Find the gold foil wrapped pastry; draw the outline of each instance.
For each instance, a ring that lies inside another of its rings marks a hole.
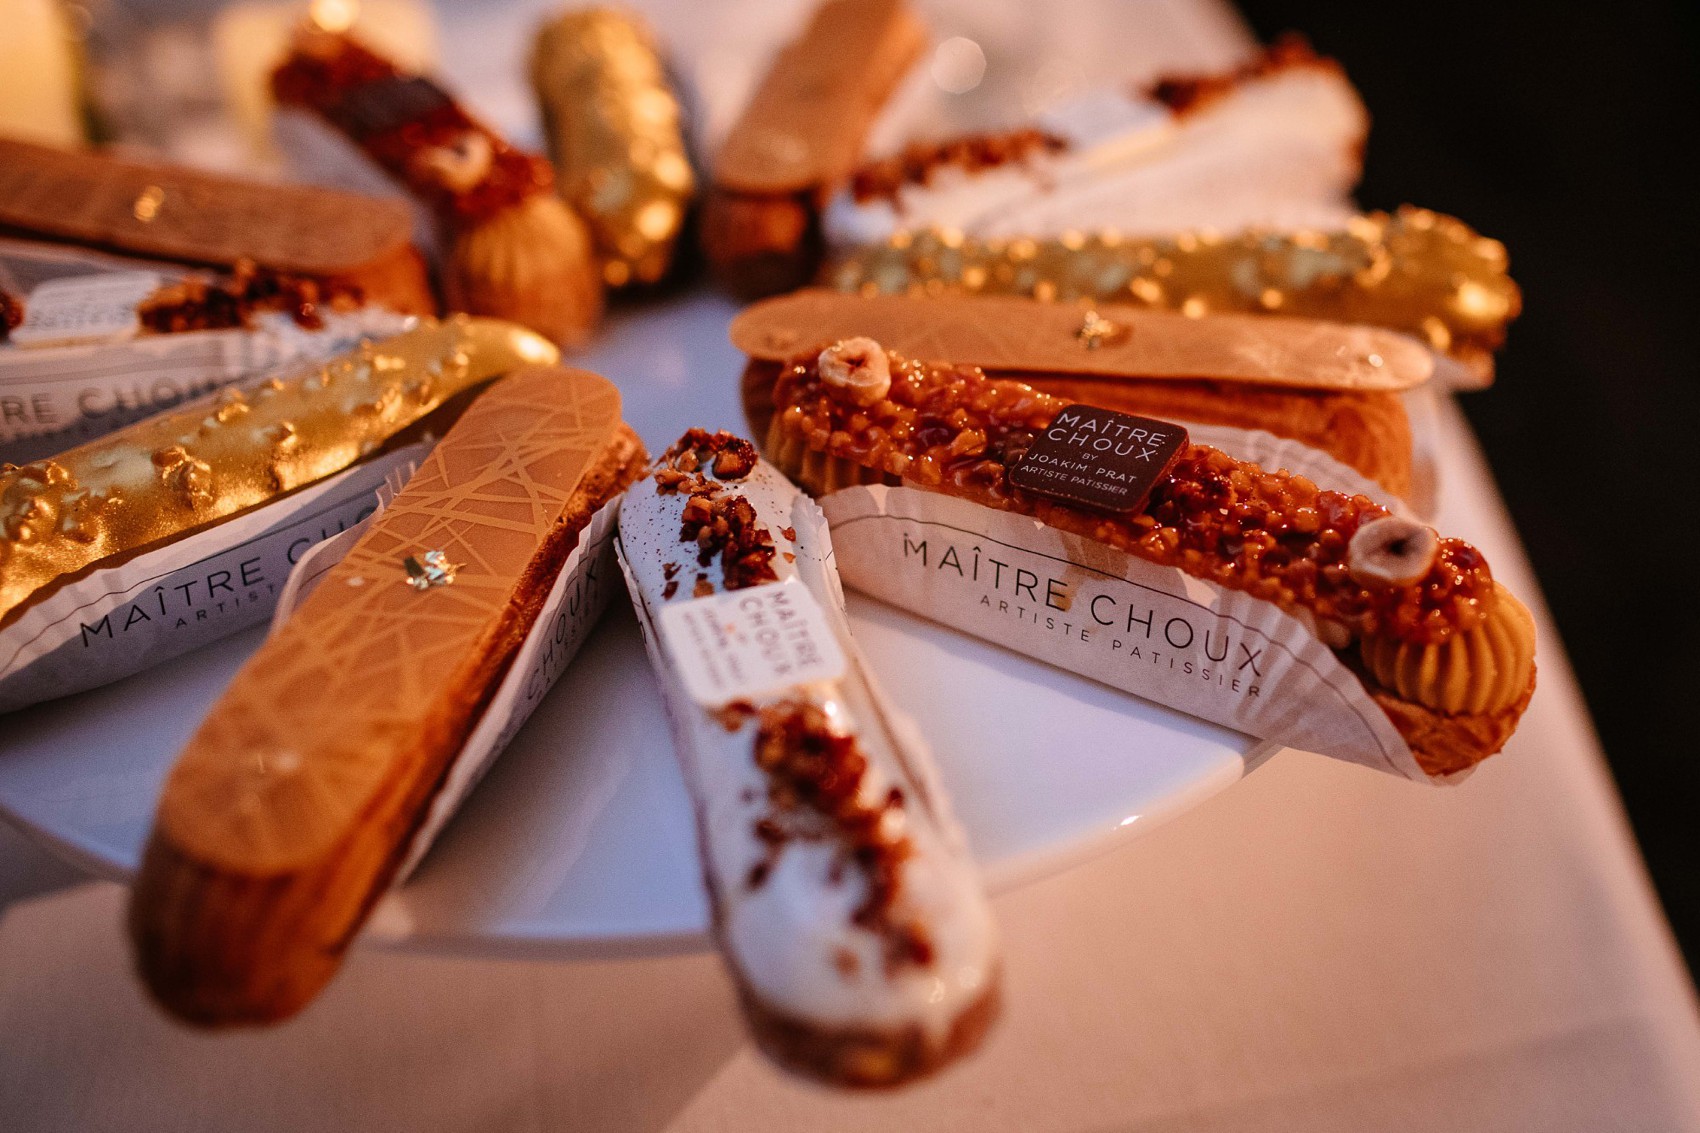
[[[213,399],[147,419],[49,459],[21,466],[0,464],[0,623],[46,585],[91,565],[185,533],[340,471],[462,391],[523,365],[558,361],[557,348],[536,334],[507,323],[461,316],[364,346],[305,374],[268,381],[249,391],[228,388]]]
[[[560,193],[590,225],[606,283],[611,287],[658,282],[667,271],[696,186],[681,129],[681,107],[670,86],[652,33],[635,15],[608,8],[591,8],[563,14],[540,29],[530,71],[542,107]]]
[[[968,239],[947,230],[897,234],[887,242],[854,250],[829,270],[828,281],[841,290],[873,294],[929,294],[945,291],[1029,295],[1044,299],[1110,299],[1197,315],[1214,312],[1264,312],[1375,325],[1414,334],[1462,362],[1483,385],[1492,377],[1492,356],[1521,307],[1520,291],[1508,274],[1505,247],[1453,218],[1407,206],[1393,214],[1377,213],[1355,218],[1344,232],[1246,232],[1228,237],[1206,232],[1130,240],[1111,233],[1066,235],[1058,239]]]

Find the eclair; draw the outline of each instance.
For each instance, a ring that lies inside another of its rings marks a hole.
[[[653,31],[634,13],[604,6],[568,11],[547,22],[538,32],[531,57],[530,76],[540,104],[562,195],[589,224],[602,265],[604,282],[610,287],[655,284],[667,274],[695,196],[696,182],[682,130],[682,110]]]
[[[248,181],[161,163],[133,161],[87,151],[74,151],[0,138],[0,233],[34,240],[89,247],[142,259],[144,269],[160,262],[238,271],[245,285],[239,297],[252,305],[276,290],[316,302],[322,296],[374,303],[404,314],[435,314],[438,310],[422,255],[411,245],[409,212],[399,202],[318,187]],[[153,330],[180,329],[155,324]]]
[[[621,420],[619,394],[608,380],[580,371],[532,366],[499,382],[469,408],[344,557],[239,671],[186,746],[165,784],[129,905],[129,927],[141,976],[156,1000],[178,1018],[207,1026],[271,1023],[299,1011],[331,978],[371,909],[395,876],[465,742],[593,514],[640,474],[646,458],[639,440]]]
[[[752,359],[743,376],[744,407],[756,436],[764,435],[771,415],[773,383],[796,352],[810,343],[860,335],[870,337],[902,355],[978,366],[995,376],[1012,377],[1072,401],[1195,423],[1264,430],[1325,452],[1403,499],[1413,481],[1413,435],[1401,395],[1437,374],[1438,360],[1415,339],[1374,328],[1294,318],[1222,314],[1196,318],[1111,304],[1087,307],[1009,296],[857,296],[809,289],[755,304],[733,320],[731,340]]]
[[[148,418],[56,456],[20,466],[0,463],[0,626],[57,581],[215,523],[351,466],[465,390],[527,364],[554,362],[559,353],[547,340],[510,324],[461,316],[423,325],[293,376],[269,378],[253,389],[226,388],[208,400]]]
[[[1521,292],[1509,275],[1506,247],[1453,217],[1407,206],[1391,214],[1372,212],[1327,229],[1249,229],[1228,235],[1209,229],[1140,238],[1109,231],[1040,238],[978,238],[936,229],[903,233],[842,253],[825,276],[834,288],[861,294],[1018,294],[1047,300],[1107,302],[1176,311],[1192,316],[1223,312],[1264,313],[1379,326],[1416,336],[1461,364],[1460,384],[1486,385],[1493,377],[1493,356],[1521,309]]]
[[[893,1086],[927,1074],[974,1048],[997,1011],[998,953],[989,909],[925,747],[912,724],[896,715],[872,680],[848,635],[825,525],[813,504],[740,438],[693,429],[622,500],[618,549],[673,722],[684,777],[693,802],[714,931],[758,1044],[781,1066],[827,1083],[860,1087]]]
[[[1535,678],[1533,621],[1526,607],[1492,575],[1480,551],[1360,496],[1321,489],[1305,478],[1258,467],[1203,445],[1182,444],[1143,501],[1123,512],[1019,486],[1011,478],[1030,448],[1065,419],[1079,419],[1078,406],[1019,381],[989,377],[974,367],[910,361],[863,337],[797,357],[776,382],[765,451],[776,464],[817,495],[858,484],[901,484],[1024,516],[1130,556],[1272,604],[1305,626],[1356,675],[1430,777],[1465,770],[1502,748],[1531,697]]]
[[[1359,175],[1369,116],[1338,62],[1318,56],[1300,37],[1285,37],[1232,70],[1214,74],[1168,76],[1146,86],[1099,90],[1071,98],[1005,130],[954,138],[917,140],[901,151],[859,166],[826,210],[823,223],[827,244],[834,250],[879,243],[900,232],[942,229],[969,237],[1037,238],[1111,229],[1135,237],[1208,228],[1228,234],[1250,227],[1339,228],[1353,213],[1347,198]]]
[[[849,180],[877,114],[924,48],[925,30],[901,0],[824,0],[799,38],[783,48],[714,158],[712,186],[705,200],[701,236],[708,262],[722,285],[741,297],[753,298],[795,288],[810,279],[824,254],[820,214],[829,197]]]

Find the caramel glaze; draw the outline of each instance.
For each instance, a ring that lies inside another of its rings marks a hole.
[[[1047,525],[1115,546],[1125,552],[1267,600],[1303,617],[1341,624],[1356,638],[1380,637],[1421,643],[1440,642],[1480,625],[1494,596],[1492,575],[1480,551],[1459,539],[1442,539],[1433,564],[1422,580],[1407,586],[1368,586],[1353,579],[1346,565],[1347,545],[1360,525],[1390,512],[1366,497],[1322,490],[1306,478],[1267,471],[1200,444],[1186,447],[1170,473],[1155,485],[1142,512],[1124,515],[1096,514],[1011,486],[1006,475],[1035,437],[1068,402],[1015,381],[992,379],[976,368],[916,363],[891,355],[892,384],[888,396],[865,408],[842,400],[821,380],[812,355],[784,370],[774,392],[776,413],[771,434],[882,475],[1035,517]]]

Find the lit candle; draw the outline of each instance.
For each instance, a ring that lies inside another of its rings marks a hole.
[[[0,0],[0,99],[0,134],[51,144],[77,145],[83,136],[78,106],[74,37],[64,10],[56,0]]]
[[[437,29],[428,5],[421,0],[245,0],[222,9],[215,18],[212,31],[220,78],[231,113],[257,156],[271,154],[269,119],[271,110],[269,79],[273,68],[284,58],[293,29],[307,18],[330,31],[349,31],[408,70],[431,70],[437,61]]]

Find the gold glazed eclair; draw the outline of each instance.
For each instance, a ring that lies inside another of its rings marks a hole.
[[[392,881],[446,776],[593,514],[640,474],[647,457],[634,433],[621,421],[619,393],[609,381],[582,371],[533,366],[502,380],[470,407],[343,559],[241,669],[190,741],[166,782],[130,902],[129,923],[141,975],[156,999],[177,1017],[205,1025],[268,1023],[297,1012],[329,980],[375,902]]]
[[[0,625],[41,591],[63,578],[200,528],[345,469],[462,391],[526,364],[554,362],[559,354],[549,342],[515,325],[465,317],[436,322],[370,345],[295,377],[269,380],[249,391],[227,388],[213,399],[146,419],[54,457],[20,466],[0,464]]]
[[[1078,507],[1013,485],[1008,474],[1023,453],[1069,403],[1018,381],[989,378],[977,368],[908,362],[869,339],[850,339],[788,365],[778,382],[765,447],[775,463],[817,494],[858,483],[903,483],[1030,516],[1046,524],[1274,604],[1307,625],[1351,667],[1406,741],[1422,770],[1432,776],[1460,772],[1501,749],[1527,704],[1534,686],[1534,625],[1528,611],[1491,573],[1480,551],[1360,497],[1319,489],[1307,479],[1257,467],[1205,446],[1187,445],[1138,510],[1120,515]]]
[[[565,12],[545,24],[538,33],[531,60],[531,78],[540,102],[561,194],[588,222],[602,262],[603,280],[611,287],[657,283],[667,274],[697,186],[682,133],[680,104],[670,85],[654,34],[636,14],[612,8],[595,7]]]
[[[807,290],[755,304],[733,320],[733,344],[751,356],[743,387],[745,410],[757,435],[764,435],[770,413],[773,382],[796,351],[813,343],[857,335],[870,337],[905,356],[974,365],[1079,403],[1203,424],[1265,430],[1328,453],[1403,498],[1411,491],[1413,461],[1411,428],[1400,394],[1431,379],[1435,358],[1415,340],[1390,331],[1311,320],[1226,314],[1193,319],[1175,313],[1106,305],[1091,309],[1012,296],[862,296]]]
[[[1214,312],[1268,313],[1374,325],[1412,334],[1459,361],[1473,384],[1487,384],[1493,377],[1493,356],[1521,308],[1521,293],[1508,274],[1505,246],[1449,216],[1407,206],[1392,214],[1374,213],[1352,219],[1343,230],[1252,230],[1226,235],[1208,231],[1136,239],[1109,232],[1043,239],[977,238],[935,230],[897,234],[880,243],[855,248],[841,258],[826,275],[834,287],[863,294],[1019,294],[1044,299],[1114,302],[1199,315]]]

